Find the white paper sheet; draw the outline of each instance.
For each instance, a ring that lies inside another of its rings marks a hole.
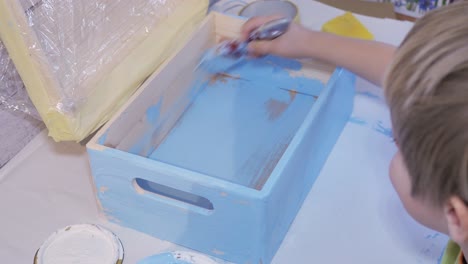
[[[358,78],[355,106],[350,123],[348,123],[274,259],[273,264],[308,263],[389,263],[438,263],[448,237],[420,226],[407,215],[390,183],[388,176],[388,166],[391,158],[396,150],[390,136],[390,122],[380,89]],[[24,150],[0,171],[0,208],[2,215],[0,238],[0,258],[3,263],[31,263],[36,250],[51,232],[70,224],[89,222],[102,224],[116,233],[122,240],[125,250],[125,263],[134,263],[143,258],[156,253],[181,249],[177,246],[129,229],[108,223],[98,217],[98,208],[94,199],[92,182],[85,147],[69,143],[55,143],[43,133],[29,144]],[[398,44],[411,27],[411,23],[358,16],[378,40]],[[321,24],[343,12],[309,0],[295,0],[301,10],[301,17],[304,24],[312,28],[320,28]]]

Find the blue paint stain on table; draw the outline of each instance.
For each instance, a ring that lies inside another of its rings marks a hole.
[[[193,264],[186,261],[174,258],[174,255],[171,253],[161,253],[161,254],[148,257],[138,262],[138,264]]]
[[[162,143],[151,153],[150,158],[246,186],[260,190],[313,105],[324,86],[321,82],[303,77],[292,77],[288,71],[301,70],[300,62],[269,56],[261,59],[248,60],[225,73],[216,75],[197,97]]]
[[[221,263],[207,256],[197,253],[178,251],[170,252],[162,253],[147,257],[139,261],[137,264],[214,264]]]

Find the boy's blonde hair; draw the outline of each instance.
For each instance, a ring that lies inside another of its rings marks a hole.
[[[427,199],[435,205],[440,206],[455,194],[468,203],[468,1],[463,1],[432,11],[417,21],[397,51],[384,83],[386,98],[391,112],[394,137],[398,144],[410,176],[413,195]]]

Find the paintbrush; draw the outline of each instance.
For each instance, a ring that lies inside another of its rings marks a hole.
[[[247,49],[248,45],[251,41],[262,40],[272,40],[284,34],[288,30],[291,20],[286,18],[281,18],[267,22],[251,32],[249,36],[245,41],[233,40],[224,41],[205,52],[196,68],[201,68],[211,73],[225,72],[235,66],[240,62],[245,59],[248,53]]]

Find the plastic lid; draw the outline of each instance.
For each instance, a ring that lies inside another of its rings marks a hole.
[[[61,264],[65,263],[88,264],[93,264],[97,263],[104,264],[122,264],[124,252],[121,242],[117,236],[105,228],[92,224],[81,224],[68,226],[55,232],[45,241],[37,252],[34,261],[35,264]]]

